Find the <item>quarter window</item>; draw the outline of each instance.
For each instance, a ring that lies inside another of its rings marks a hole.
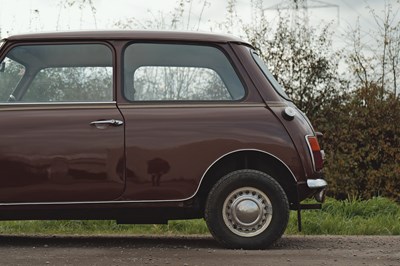
[[[254,50],[250,50],[251,52],[251,54],[256,63],[263,73],[268,80],[269,80],[273,87],[279,94],[280,95],[287,100],[290,100],[289,96],[288,96],[284,90],[275,78],[268,69],[264,62],[261,58]]]
[[[132,44],[125,50],[124,77],[125,84],[124,91],[126,98],[132,101],[229,101],[238,100],[244,97],[245,91],[241,82],[226,56],[217,48],[207,46],[189,45],[163,44]]]

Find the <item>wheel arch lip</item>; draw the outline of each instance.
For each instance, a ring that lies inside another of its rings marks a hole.
[[[202,176],[200,180],[199,185],[197,189],[194,194],[196,195],[199,190],[201,186],[202,182],[209,171],[214,165],[222,159],[226,157],[235,153],[251,151],[249,152],[257,152],[265,154],[270,156],[277,160],[288,170],[290,174],[293,178],[294,182],[298,181],[296,177],[288,165],[275,155],[269,152],[263,150],[252,148],[248,148],[250,149],[237,149],[226,153],[222,155],[218,158],[212,163],[209,166],[205,171]]]
[[[16,202],[8,203],[4,203],[0,202],[0,206],[10,206],[33,205],[66,205],[89,204],[116,204],[139,203],[151,203],[174,202],[182,202],[190,200],[196,197],[201,187],[205,177],[211,168],[218,162],[224,158],[230,155],[241,152],[249,152],[247,151],[263,153],[270,156],[279,161],[289,172],[292,177],[294,182],[298,182],[295,176],[292,171],[287,164],[283,162],[280,158],[269,152],[258,149],[252,148],[247,149],[238,149],[225,153],[212,162],[204,172],[198,184],[197,188],[191,196],[184,198],[179,199],[159,200],[124,200],[102,201],[94,201],[72,202],[28,202],[14,203]]]

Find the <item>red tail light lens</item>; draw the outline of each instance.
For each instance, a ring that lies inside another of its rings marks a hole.
[[[322,170],[323,166],[323,152],[321,149],[316,136],[307,136],[307,139],[306,137],[309,146],[313,161],[315,170],[318,171]]]

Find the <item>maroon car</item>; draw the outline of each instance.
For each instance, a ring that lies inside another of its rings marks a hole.
[[[304,199],[314,196],[319,202],[323,201],[326,184],[322,177],[323,154],[317,140],[318,136],[305,116],[291,101],[270,73],[251,45],[236,37],[201,33],[121,31],[105,31],[34,34],[12,36],[2,41],[0,55],[0,220],[51,219],[114,219],[119,223],[165,223],[173,219],[204,218],[214,238],[227,247],[252,249],[267,247],[280,237],[286,229],[290,210],[297,210],[300,218],[300,209],[320,207],[320,204],[309,205],[301,204]]]

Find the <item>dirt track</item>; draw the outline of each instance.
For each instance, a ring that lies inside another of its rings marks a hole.
[[[400,265],[400,236],[391,237],[373,236],[369,237],[315,236],[284,236],[272,249],[257,251],[229,250],[221,248],[211,237],[142,237],[138,236],[130,237],[111,237],[107,236],[91,237],[73,236],[75,237],[0,236],[0,265],[188,265],[284,265]]]

